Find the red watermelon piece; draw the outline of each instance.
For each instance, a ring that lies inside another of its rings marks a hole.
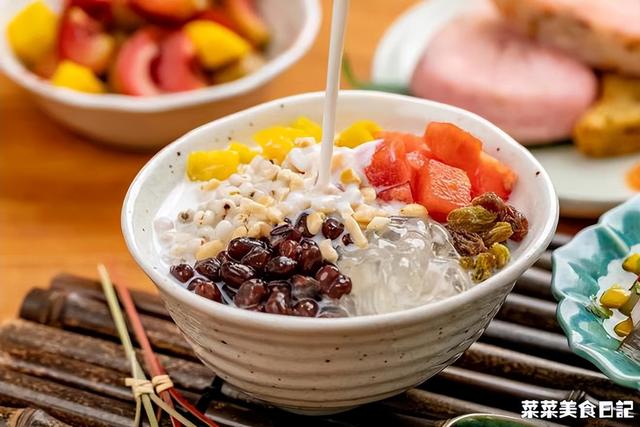
[[[482,143],[479,139],[455,125],[450,123],[432,122],[427,127],[424,136],[425,141],[431,150],[435,159],[450,166],[456,167],[465,171],[471,175],[475,172],[480,161],[480,156],[482,152]]]
[[[406,183],[401,185],[387,189],[382,191],[377,194],[378,198],[384,201],[389,202],[396,201],[405,203],[409,204],[414,202],[411,187],[409,183]]]
[[[478,196],[487,192],[493,192],[500,196],[502,199],[507,200],[509,197],[517,179],[516,173],[503,163],[486,153],[482,153],[480,159],[478,166],[475,172],[469,176],[472,184],[472,192],[474,196]]]
[[[463,170],[445,164],[430,158],[422,168],[417,180],[415,191],[413,195],[416,201],[427,208],[430,216],[438,221],[445,221],[448,213],[455,209],[469,205],[471,201],[471,185],[467,175]]]
[[[383,141],[377,146],[370,163],[364,170],[366,176],[372,186],[385,188],[398,186],[409,182],[411,175],[410,167],[407,162],[404,144],[400,141],[391,139]]]

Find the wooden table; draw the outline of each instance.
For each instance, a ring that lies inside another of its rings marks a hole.
[[[129,256],[121,235],[119,222],[121,203],[131,180],[151,155],[118,151],[91,143],[59,126],[37,109],[29,95],[4,77],[0,76],[0,278],[0,320],[14,317],[19,304],[27,290],[34,286],[45,287],[54,274],[65,271],[95,278],[96,263],[105,262],[117,265],[123,275],[129,278],[128,286],[150,290],[154,287]],[[352,0],[346,43],[346,50],[358,75],[367,76],[374,50],[384,31],[399,14],[416,1],[412,0]],[[261,93],[264,101],[301,92],[323,90],[329,30],[329,0],[322,0],[325,18],[318,38],[312,49],[298,64],[268,85]]]

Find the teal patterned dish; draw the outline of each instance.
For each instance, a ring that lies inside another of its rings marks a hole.
[[[553,255],[553,292],[558,301],[557,318],[566,335],[573,351],[596,365],[604,374],[617,383],[629,387],[640,389],[640,365],[618,349],[621,342],[609,335],[603,326],[603,321],[587,310],[591,296],[597,294],[600,289],[597,279],[607,274],[607,269],[610,261],[621,260],[628,255],[632,246],[640,243],[640,196],[636,196],[625,203],[604,214],[597,225],[589,227],[577,234],[571,242],[555,251]]]

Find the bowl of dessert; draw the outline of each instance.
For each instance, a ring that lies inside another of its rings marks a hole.
[[[255,104],[264,99],[259,89],[297,62],[310,48],[318,32],[322,13],[317,0],[293,0],[283,9],[279,0],[220,0],[175,0],[167,1],[145,0],[17,0],[0,4],[0,68],[9,78],[34,95],[37,102],[49,115],[71,129],[92,139],[116,145],[140,149],[156,148],[169,142],[196,126]]]
[[[337,102],[335,142],[325,185],[320,184],[323,93],[304,94],[269,102],[201,126],[164,148],[141,170],[129,189],[122,211],[123,233],[131,254],[157,286],[170,313],[198,357],[222,379],[251,396],[292,411],[315,414],[337,412],[397,394],[430,378],[456,359],[481,335],[518,278],[538,257],[550,241],[557,225],[558,201],[548,176],[531,154],[498,128],[476,115],[451,106],[405,96],[365,91],[342,91]]]

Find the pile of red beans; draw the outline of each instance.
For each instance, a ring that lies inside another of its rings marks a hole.
[[[336,300],[351,292],[352,284],[350,278],[342,274],[336,266],[324,260],[318,245],[313,239],[305,224],[306,218],[303,214],[294,226],[288,222],[277,226],[271,231],[270,236],[259,239],[246,237],[237,238],[230,241],[227,248],[215,257],[197,261],[195,265],[179,264],[171,267],[170,272],[179,282],[186,283],[189,290],[205,298],[222,303],[231,304],[244,309],[268,313],[309,317],[343,317],[348,314],[335,304]],[[322,235],[333,240],[342,235],[345,226],[334,219],[327,219],[323,225]],[[342,237],[343,244],[349,244],[349,238]]]

